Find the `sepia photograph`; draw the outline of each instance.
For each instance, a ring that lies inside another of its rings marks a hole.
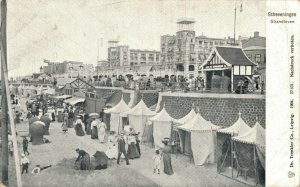
[[[266,22],[267,12],[266,1],[240,0],[76,0],[25,0],[1,0],[1,89],[0,186],[36,187],[41,186],[51,187],[59,186],[86,187],[101,186],[160,187],[237,186],[241,187],[254,186],[266,186],[266,153],[269,149],[266,145],[266,102],[268,93],[266,48],[273,46],[267,45]],[[277,13],[271,13],[272,19],[276,20]]]

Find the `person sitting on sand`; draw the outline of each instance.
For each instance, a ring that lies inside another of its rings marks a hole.
[[[40,165],[36,165],[36,166],[32,171],[31,173],[34,174],[39,174],[41,171],[50,167],[52,167],[52,165],[41,167]]]

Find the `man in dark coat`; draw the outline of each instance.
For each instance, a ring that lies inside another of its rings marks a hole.
[[[126,144],[124,137],[124,133],[122,131],[120,139],[118,141],[118,153],[117,164],[119,164],[121,154],[123,154],[125,156],[126,164],[127,165],[129,165],[129,161],[126,154],[125,144]]]

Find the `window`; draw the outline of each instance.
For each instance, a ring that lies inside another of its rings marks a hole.
[[[246,75],[251,75],[252,73],[252,67],[250,66],[246,66]]]
[[[202,45],[203,42],[201,41],[199,41],[199,45]]]
[[[256,54],[255,57],[255,62],[257,63],[261,62],[261,55],[260,54]]]
[[[189,65],[189,71],[194,71],[194,65]]]
[[[244,66],[240,66],[240,75],[246,75],[246,67]]]
[[[210,43],[211,47],[213,44],[212,40]]]
[[[190,45],[190,49],[193,53],[195,45],[193,44]]]
[[[239,66],[234,66],[234,75],[239,75]]]
[[[252,60],[251,57],[252,59],[252,55],[250,54],[249,54],[246,56],[251,60]]]

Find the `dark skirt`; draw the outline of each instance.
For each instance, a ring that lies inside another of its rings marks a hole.
[[[83,136],[86,134],[84,132],[81,124],[76,124],[75,127],[75,131],[77,136]]]
[[[164,173],[166,173],[168,175],[172,175],[174,173],[172,167],[171,161],[171,157],[170,154],[166,153],[163,153],[163,157]]]
[[[73,118],[69,118],[68,121],[68,128],[73,128],[75,126],[73,125],[74,119]]]
[[[95,168],[95,170],[107,169],[107,165],[97,165]]]
[[[90,170],[91,168],[90,157],[88,153],[86,153],[80,161],[80,170]]]
[[[98,133],[97,128],[95,125],[91,131],[91,138],[94,139],[98,139]]]
[[[127,157],[130,159],[139,158],[140,156],[139,152],[138,151],[137,146],[133,143],[132,143],[128,146]]]
[[[88,123],[87,126],[86,133],[87,135],[91,135],[91,123]]]

